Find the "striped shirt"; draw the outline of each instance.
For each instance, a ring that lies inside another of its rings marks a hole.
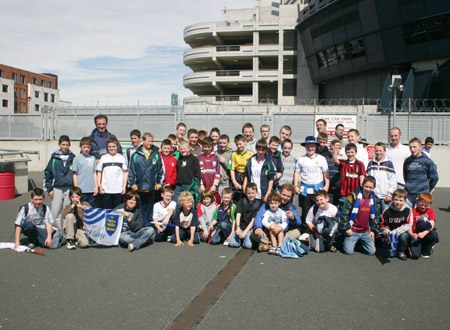
[[[361,184],[360,180],[360,176],[366,176],[364,165],[361,161],[357,160],[351,162],[348,160],[339,160],[340,163],[339,166],[341,170],[341,196],[347,196],[351,193],[355,191]]]

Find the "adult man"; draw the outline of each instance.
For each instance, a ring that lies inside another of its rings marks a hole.
[[[404,189],[405,181],[403,175],[403,165],[405,160],[411,155],[410,151],[408,147],[400,143],[401,137],[402,135],[400,129],[395,127],[390,130],[390,139],[391,143],[387,146],[386,155],[387,158],[392,161],[396,173],[397,183],[397,188]]]
[[[336,125],[335,129],[335,133],[331,139],[331,141],[336,140],[340,141],[341,143],[342,148],[344,148],[348,142],[344,137],[343,135],[344,133],[344,125],[340,123]]]
[[[324,119],[318,119],[316,122],[316,127],[317,133],[323,132],[326,133],[327,123]]]
[[[94,120],[96,127],[92,132],[90,136],[89,136],[92,141],[92,147],[90,152],[96,159],[96,161],[98,164],[100,157],[108,153],[107,148],[107,139],[111,138],[116,136],[107,130],[108,117],[104,115],[100,114],[95,116]],[[122,149],[119,143],[118,153],[122,154]]]
[[[294,206],[292,202],[292,198],[294,194],[294,185],[287,183],[281,186],[280,191],[281,203],[280,208],[285,211],[288,218],[289,223],[286,229],[286,236],[284,237],[289,237],[297,239],[300,237],[300,227],[302,223],[300,216],[297,210]],[[256,215],[254,225],[254,230],[251,237],[254,241],[258,243],[262,241],[264,242],[268,242],[268,238],[263,229],[262,222],[262,218],[266,211],[270,208],[266,202],[260,209]]]

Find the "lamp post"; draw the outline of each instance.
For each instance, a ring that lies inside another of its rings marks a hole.
[[[392,127],[396,127],[395,122],[396,124],[396,112],[397,92],[397,88],[399,91],[403,91],[405,85],[401,85],[402,79],[401,75],[392,75],[392,81],[391,85],[388,86],[388,90],[393,92],[394,96],[393,107],[393,122]]]

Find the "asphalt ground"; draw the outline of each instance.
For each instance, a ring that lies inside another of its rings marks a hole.
[[[154,244],[132,253],[118,247],[94,247],[69,251],[65,247],[55,250],[45,250],[45,256],[0,249],[0,329],[162,329],[178,320],[177,327],[181,329],[191,327],[182,316],[191,307],[205,313],[193,323],[200,329],[231,329],[236,328],[259,329],[297,328],[308,329],[414,329],[418,328],[448,329],[450,321],[450,214],[447,209],[450,202],[450,189],[435,189],[433,206],[437,215],[437,225],[440,241],[430,259],[411,260],[383,259],[377,251],[377,256],[370,257],[357,252],[352,256],[346,256],[342,252],[317,254],[313,252],[303,258],[292,260],[255,252],[244,258],[239,266],[238,256],[232,257],[240,250],[222,246],[210,246],[203,243],[191,248],[186,246],[177,248],[166,242]],[[13,241],[14,221],[18,208],[29,200],[29,193],[7,201],[0,201],[0,242]],[[37,183],[43,182],[40,173],[31,173]]]

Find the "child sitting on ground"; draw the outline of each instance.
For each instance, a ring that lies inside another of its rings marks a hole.
[[[88,238],[84,229],[84,206],[89,208],[92,206],[86,202],[82,202],[83,194],[81,188],[77,187],[72,187],[69,193],[71,204],[67,205],[64,209],[62,213],[62,217],[65,221],[66,227],[65,226],[66,238],[66,245],[67,249],[71,250],[76,248],[76,246],[83,248],[89,247],[89,243]]]
[[[193,207],[194,199],[192,194],[188,191],[184,191],[180,193],[178,200],[179,207],[177,209],[173,218],[173,223],[175,227],[174,235],[172,235],[171,242],[176,244],[174,246],[178,247],[184,245],[182,242],[183,240],[188,239],[188,246],[192,246],[199,243],[199,236],[197,232],[198,222],[198,218],[196,210]]]
[[[328,251],[335,252],[337,251],[333,244],[337,232],[339,215],[337,207],[329,202],[329,198],[328,193],[324,190],[319,190],[315,195],[316,203],[309,211],[306,218],[306,223],[311,232],[309,243],[310,249],[316,252],[323,252]]]
[[[123,218],[122,231],[119,240],[119,244],[123,247],[127,247],[130,252],[139,249],[149,241],[153,241],[155,232],[153,227],[144,227],[144,223],[141,211],[139,207],[140,201],[140,197],[138,193],[134,191],[129,191],[125,196],[125,203],[119,205],[116,209],[123,210]]]
[[[404,189],[398,189],[393,192],[392,199],[392,204],[382,213],[381,234],[384,235],[383,246],[383,253],[385,257],[393,257],[397,251],[398,259],[405,260],[407,259],[405,252],[407,246],[408,234],[412,227],[412,213],[410,208],[405,205],[407,193]]]
[[[208,242],[208,241],[214,233],[208,230],[213,220],[214,214],[218,205],[214,200],[214,193],[210,190],[204,190],[201,195],[201,202],[197,206],[197,213],[199,220],[199,230],[200,240],[203,242]]]
[[[268,253],[276,255],[280,255],[281,245],[284,239],[284,231],[288,224],[287,213],[279,208],[281,204],[281,197],[276,193],[273,192],[268,195],[267,202],[270,208],[266,211],[263,217],[262,222],[263,226],[269,230],[269,234],[271,243],[271,247]]]
[[[216,207],[215,212],[213,216],[213,220],[210,225],[208,231],[208,235],[212,236],[209,244],[215,245],[219,244],[228,245],[234,232],[235,211],[236,207],[232,201],[233,197],[233,193],[231,188],[225,188],[222,193],[222,201],[220,205]],[[213,231],[215,233],[212,235]]]
[[[19,245],[21,232],[28,237],[29,242],[28,247],[33,249],[34,247],[39,246],[50,248],[56,248],[55,244],[51,243],[57,243],[52,241],[52,225],[54,221],[50,208],[42,203],[44,202],[45,194],[43,190],[39,188],[34,188],[31,193],[31,200],[28,204],[24,205],[20,208],[15,221],[15,241],[14,248],[17,249]]]
[[[155,241],[160,242],[164,240],[169,236],[171,231],[168,226],[171,218],[175,211],[176,207],[176,203],[172,199],[174,194],[173,189],[169,186],[167,186],[162,189],[161,196],[162,200],[154,204],[153,211],[153,220],[152,225],[155,230]]]
[[[410,249],[412,259],[417,259],[421,256],[427,260],[431,255],[433,246],[439,241],[437,231],[435,228],[435,224],[436,218],[434,210],[431,206],[433,199],[432,194],[427,193],[420,194],[417,202],[417,206],[413,211],[413,223],[412,228],[409,232],[409,241],[408,245]]]

